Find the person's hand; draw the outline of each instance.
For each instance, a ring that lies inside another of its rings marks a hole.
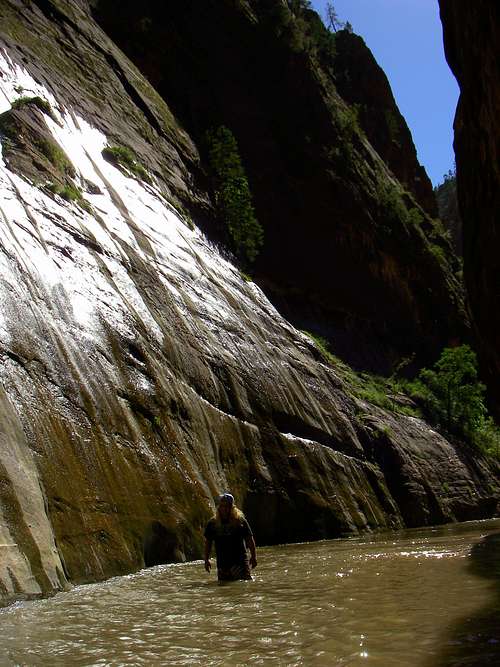
[[[206,559],[204,565],[206,571],[209,572],[211,571],[211,564],[209,559]]]
[[[256,557],[252,556],[251,556],[250,560],[250,564],[252,568],[253,569],[257,567],[257,561]]]

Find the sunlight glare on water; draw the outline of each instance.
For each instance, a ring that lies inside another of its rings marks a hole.
[[[214,575],[206,575],[201,562],[161,566],[98,584],[81,586],[48,600],[20,603],[0,612],[0,665],[339,665],[392,667],[499,664],[500,650],[498,572],[490,563],[498,563],[500,520],[259,549],[259,562],[254,581],[218,585]],[[474,560],[475,549],[485,546],[480,561]],[[469,661],[456,661],[462,655]]]

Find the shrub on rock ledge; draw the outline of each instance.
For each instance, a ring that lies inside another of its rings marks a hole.
[[[151,178],[144,167],[139,163],[134,153],[129,148],[122,146],[108,146],[103,149],[102,154],[103,158],[115,166],[130,172],[140,180],[150,184],[152,183]]]

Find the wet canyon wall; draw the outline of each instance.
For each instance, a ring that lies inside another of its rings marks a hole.
[[[488,516],[494,513],[500,496],[494,469],[444,438],[419,419],[389,413],[355,397],[335,367],[326,363],[312,340],[283,319],[256,284],[247,282],[197,227],[192,211],[210,211],[210,196],[201,186],[199,153],[195,144],[148,82],[93,21],[84,2],[19,2],[3,0],[0,4],[0,138],[2,154],[0,169],[0,601],[50,594],[77,582],[93,581],[154,564],[201,557],[203,525],[213,510],[213,497],[222,489],[231,489],[251,521],[259,544],[332,537],[367,529],[409,526]],[[104,148],[128,145],[137,161],[126,165],[103,159]]]
[[[122,0],[118,17],[113,0],[96,0],[91,3],[93,16],[166,100],[203,153],[206,131],[223,124],[232,130],[237,140],[253,193],[257,217],[264,229],[265,241],[252,273],[277,308],[299,328],[313,331],[328,340],[335,354],[357,368],[388,374],[405,358],[414,369],[434,362],[446,344],[467,338],[468,328],[455,261],[448,242],[435,223],[436,203],[430,182],[417,157],[410,133],[395,103],[387,78],[360,37],[343,30],[336,35],[334,47],[324,54],[320,40],[332,39],[314,12],[291,12],[283,0],[219,0],[168,2]],[[212,235],[214,226],[206,225],[205,231]]]
[[[500,207],[500,133],[499,112],[500,106],[498,42],[500,29],[500,8],[498,3],[481,0],[473,4],[439,0],[446,57],[460,87],[460,95],[454,124],[457,182],[460,211],[463,222],[464,275],[469,295],[474,327],[477,336],[483,373],[490,388],[492,410],[500,417],[500,231],[499,211]]]

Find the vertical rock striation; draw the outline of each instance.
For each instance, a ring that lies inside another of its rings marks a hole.
[[[56,547],[52,526],[47,513],[46,499],[32,451],[28,445],[18,412],[11,403],[4,389],[0,387],[0,602],[7,603],[23,597],[35,597],[63,589],[67,584],[60,553]]]
[[[343,98],[357,109],[359,120],[370,142],[397,178],[414,196],[431,217],[437,217],[438,213],[431,182],[424,168],[419,164],[410,131],[395,102],[388,79],[361,37],[346,30],[337,32],[335,43],[335,80],[338,91]]]
[[[460,95],[454,124],[458,195],[463,226],[464,273],[484,375],[491,389],[496,415],[500,416],[500,218],[500,125],[499,121],[500,103],[500,60],[498,54],[500,7],[497,3],[486,0],[470,3],[440,0],[446,58],[460,85]]]
[[[227,125],[237,138],[254,196],[258,219],[265,229],[265,243],[253,272],[279,310],[300,328],[312,330],[328,339],[334,352],[359,368],[390,374],[402,359],[414,358],[415,367],[433,362],[445,345],[468,334],[452,250],[431,219],[437,213],[434,198],[426,173],[418,163],[411,138],[395,104],[387,80],[360,38],[343,32],[335,38],[335,55],[324,57],[313,35],[326,31],[315,12],[293,14],[281,0],[219,1],[169,3],[122,1],[119,17],[111,0],[96,0],[92,5],[96,19],[154,85],[198,144],[203,158],[205,132],[213,126]],[[213,222],[204,227],[208,234],[214,234]],[[368,87],[363,74],[372,73]]]
[[[93,581],[151,565],[201,556],[204,523],[213,511],[213,497],[223,488],[230,488],[253,524],[259,544],[325,538],[358,531],[491,516],[500,498],[496,469],[484,459],[470,457],[462,445],[450,443],[419,419],[382,410],[355,397],[336,366],[327,364],[314,342],[282,318],[256,284],[247,281],[196,226],[212,213],[196,147],[162,99],[91,18],[86,3],[42,0],[27,4],[8,0],[0,3],[0,17],[4,31],[0,43],[0,507],[0,602],[53,593],[75,582]]]

